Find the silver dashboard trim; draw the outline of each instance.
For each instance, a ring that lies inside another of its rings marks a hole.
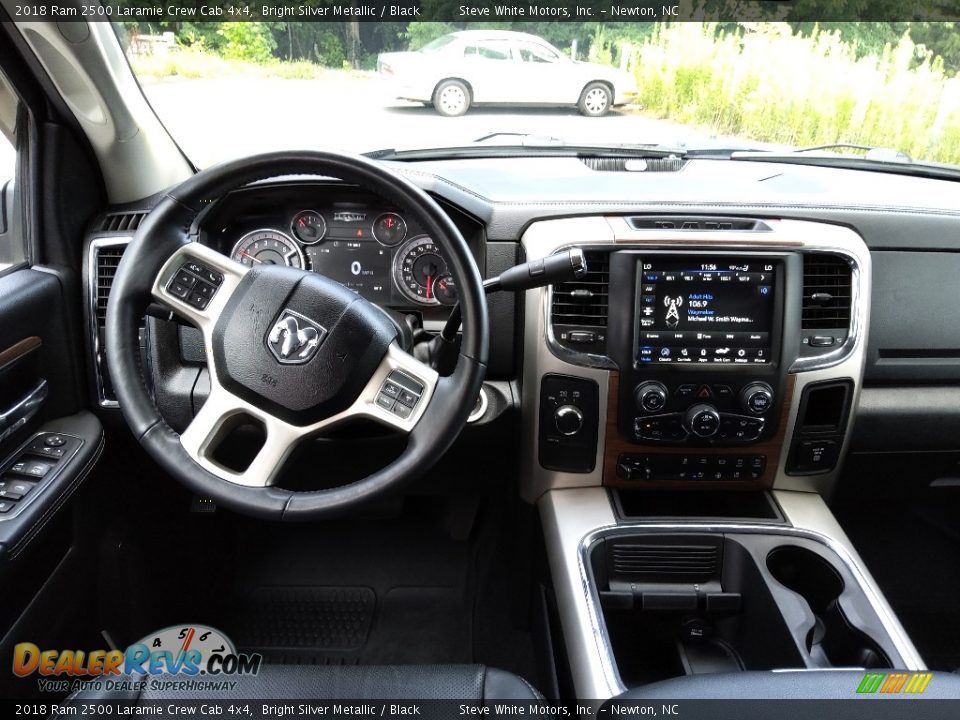
[[[777,492],[776,496],[792,526],[744,522],[665,522],[649,521],[617,522],[606,491],[600,488],[552,491],[541,499],[539,505],[565,642],[569,653],[576,697],[607,699],[627,690],[619,674],[600,606],[596,587],[591,583],[588,567],[590,549],[601,539],[638,532],[729,532],[780,535],[803,538],[823,544],[837,555],[857,581],[909,670],[925,670],[925,664],[849,540],[819,496],[811,493]],[[585,525],[605,518],[603,524],[584,529]]]
[[[107,408],[118,408],[118,401],[105,398],[103,376],[104,378],[103,360],[101,352],[97,319],[97,291],[98,287],[97,266],[97,258],[100,249],[104,247],[126,246],[132,240],[131,236],[104,236],[94,237],[89,244],[87,259],[87,271],[85,278],[87,285],[87,314],[88,334],[96,386],[97,400],[100,407]]]
[[[643,248],[681,252],[716,252],[739,251],[756,253],[821,252],[842,255],[852,266],[851,326],[846,343],[821,357],[797,359],[787,371],[796,377],[785,437],[792,438],[804,386],[824,380],[849,379],[854,383],[851,411],[847,426],[852,427],[865,364],[871,283],[870,252],[862,238],[850,228],[816,221],[764,219],[770,231],[634,230],[623,216],[595,216],[534,221],[520,238],[528,260],[544,257],[571,247],[587,250]],[[522,496],[531,503],[552,488],[602,485],[607,392],[610,371],[616,368],[608,358],[577,353],[558,345],[550,328],[551,289],[545,288],[525,291],[525,306],[522,415]],[[560,473],[543,469],[537,459],[539,388],[542,376],[553,372],[597,381],[600,394],[597,464],[591,473]],[[820,475],[789,476],[785,471],[789,453],[782,452],[774,482],[776,488],[828,492],[837,478],[837,470]],[[837,467],[841,466],[850,438],[846,432]]]

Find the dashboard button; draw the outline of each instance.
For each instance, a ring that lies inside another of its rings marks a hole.
[[[733,392],[730,386],[726,385],[713,385],[712,390],[716,398],[721,401],[725,401],[733,398]]]
[[[696,386],[692,384],[685,384],[679,386],[676,391],[677,397],[681,399],[688,399],[693,396]]]

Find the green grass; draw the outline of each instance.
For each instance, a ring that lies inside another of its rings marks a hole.
[[[840,40],[838,35],[820,31],[810,36],[794,35],[785,25],[759,24],[749,31],[730,34],[717,33],[714,25],[694,23],[660,25],[637,49],[633,65],[639,88],[638,104],[646,113],[680,123],[706,127],[719,134],[796,146],[848,143],[897,148],[917,159],[960,164],[960,79],[949,79],[940,60],[918,48],[906,35],[895,47],[887,46],[881,55],[857,58],[854,48]]]
[[[287,79],[319,79],[332,72],[337,72],[307,61],[298,61],[290,62],[277,60],[261,64],[249,61],[233,59],[226,59],[212,52],[187,48],[181,48],[162,54],[130,57],[131,66],[138,77],[164,78],[177,77],[194,79],[199,78],[214,78],[243,76],[265,78],[273,77]]]

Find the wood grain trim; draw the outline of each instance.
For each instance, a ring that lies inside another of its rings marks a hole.
[[[776,435],[767,440],[749,445],[720,448],[666,446],[632,443],[623,439],[617,426],[619,391],[619,372],[611,371],[609,381],[603,473],[603,485],[609,487],[641,489],[728,490],[758,490],[772,487],[782,453],[786,451],[785,438],[789,414],[795,387],[796,377],[793,373],[786,377],[783,401]],[[767,458],[764,474],[760,479],[752,481],[629,481],[619,478],[616,473],[617,458],[624,452],[639,453],[722,455],[764,454]]]
[[[22,358],[41,347],[42,341],[40,337],[36,336],[30,336],[18,342],[6,349],[0,352],[0,371],[2,371],[8,366],[18,361]]]

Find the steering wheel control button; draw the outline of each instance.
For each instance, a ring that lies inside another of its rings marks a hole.
[[[423,393],[424,387],[420,382],[400,371],[392,371],[387,379],[396,383],[419,396]]]
[[[424,386],[417,380],[399,371],[392,371],[381,387],[376,399],[377,404],[401,419],[406,419],[411,416],[424,390]]]
[[[402,419],[407,419],[412,415],[413,409],[412,407],[404,405],[404,404],[397,402],[394,406],[392,410],[393,414]]]
[[[28,494],[34,487],[34,483],[27,481],[8,479],[0,481],[0,499],[16,501]]]
[[[13,464],[8,470],[9,473],[33,478],[43,478],[54,465],[45,462],[34,460],[22,460]]]
[[[204,310],[209,303],[209,298],[197,293],[192,293],[187,301],[189,305],[198,310]]]
[[[402,388],[398,385],[388,380],[384,385],[381,391],[384,395],[391,397],[395,399],[399,397],[400,393],[402,392]]]
[[[195,262],[187,262],[176,272],[167,287],[167,291],[172,295],[187,302],[191,306],[199,310],[205,309],[219,286],[223,281],[223,275]]]
[[[388,395],[381,391],[376,398],[376,404],[388,411],[393,411],[396,400]]]

